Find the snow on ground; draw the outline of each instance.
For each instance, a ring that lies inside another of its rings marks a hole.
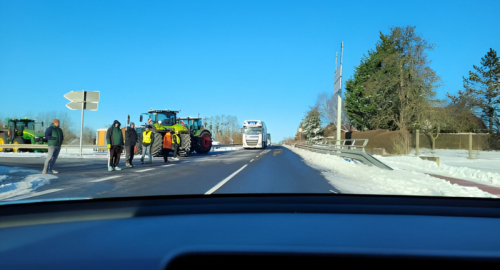
[[[500,166],[498,166],[500,159],[500,151],[474,151],[473,159],[468,159],[468,150],[460,150],[438,149],[434,151],[427,149],[422,149],[418,152],[420,156],[434,156],[440,158],[440,167],[433,161],[423,160],[415,156],[414,151],[408,155],[402,156],[385,156],[387,157],[375,156],[380,160],[395,169],[429,173],[433,174],[458,178],[492,186],[500,187]]]
[[[285,146],[302,157],[305,163],[314,168],[322,172],[323,176],[336,188],[342,193],[363,194],[398,195],[444,196],[471,197],[486,197],[497,198],[497,196],[491,194],[483,191],[475,187],[463,187],[438,178],[432,177],[426,174],[418,172],[401,170],[396,168],[395,170],[386,170],[375,167],[353,162],[349,162],[342,158],[334,155],[323,154],[288,146]]]
[[[51,175],[45,174],[40,174],[40,171],[26,168],[18,167],[12,167],[0,166],[0,200],[8,198],[15,196],[27,194],[33,191],[37,188],[50,183],[50,180],[58,177]]]

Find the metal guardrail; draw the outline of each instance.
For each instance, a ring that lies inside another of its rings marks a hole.
[[[352,139],[336,140],[332,140],[326,139],[326,145],[337,148],[342,149],[356,150],[361,149],[364,153],[365,149],[365,148],[369,141],[369,139]],[[339,146],[338,144],[337,146],[336,142],[340,142]]]
[[[346,158],[350,158],[361,162],[366,165],[375,166],[380,168],[390,170],[394,170],[384,163],[374,157],[370,154],[364,151],[364,146],[362,150],[349,149],[345,149],[336,145],[321,145],[315,144],[311,145],[303,144],[294,144],[295,147],[321,153],[331,154]]]
[[[48,149],[48,145],[27,144],[26,144],[0,144],[0,148],[12,148],[31,149]],[[105,145],[82,145],[82,148],[107,148],[107,146]],[[81,146],[79,145],[61,145],[61,148],[78,148]]]
[[[48,149],[48,145],[26,144],[0,144],[0,148],[4,148],[11,149],[15,148],[20,149]],[[97,150],[95,151],[102,150],[107,151],[107,145],[82,145],[82,149],[92,149]],[[68,153],[68,149],[78,149],[81,147],[78,145],[61,145],[61,153]]]
[[[217,147],[215,148],[224,147],[238,147],[243,145],[241,144],[220,144],[218,145],[212,145],[212,147]]]

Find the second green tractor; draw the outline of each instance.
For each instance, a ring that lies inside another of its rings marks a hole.
[[[138,135],[138,142],[136,150],[136,154],[142,154],[142,134],[145,125],[151,125],[153,128],[153,143],[151,146],[151,151],[152,155],[156,156],[160,155],[163,148],[163,138],[167,132],[173,131],[178,134],[180,140],[179,151],[179,155],[186,156],[193,152],[200,154],[205,154],[209,152],[212,146],[211,132],[202,126],[201,118],[176,118],[179,111],[163,110],[149,110],[148,113],[144,113],[140,118],[140,122],[143,122],[143,116],[146,115],[147,119],[143,126],[136,127]]]

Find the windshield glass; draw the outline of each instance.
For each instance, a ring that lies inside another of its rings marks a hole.
[[[247,134],[260,134],[262,133],[262,129],[260,128],[247,128],[244,133]]]
[[[52,0],[48,1],[0,1],[0,201],[149,196],[292,193],[297,194],[364,194],[384,196],[466,197],[496,199],[500,196],[500,15],[500,1],[262,1],[139,1],[101,2]],[[24,133],[20,131],[25,124],[19,121],[15,131],[8,119],[43,121],[43,128],[29,123]],[[152,133],[142,133],[149,125]]]
[[[175,115],[172,113],[158,113],[157,116],[157,122],[160,121],[162,122],[162,125],[171,125],[175,124]]]

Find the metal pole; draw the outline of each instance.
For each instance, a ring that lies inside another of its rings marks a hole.
[[[339,81],[340,87],[338,93],[338,98],[337,117],[337,140],[336,145],[340,146],[341,134],[341,122],[342,104],[342,100],[340,96],[342,87],[342,73],[343,53],[343,41],[341,44],[341,49],[340,64],[339,69],[340,67],[340,76]]]
[[[82,147],[83,133],[83,129],[84,113],[86,97],[86,91],[82,91],[83,95],[82,109],[81,116],[81,123],[80,140],[80,156],[82,156]]]
[[[418,156],[419,154],[419,131],[417,128],[416,133],[416,150],[415,155]]]
[[[338,96],[338,100],[337,117],[337,129],[336,136],[337,138],[336,145],[340,145],[341,135],[341,108],[342,100],[339,94]]]
[[[469,132],[469,159],[472,159],[472,132]]]

